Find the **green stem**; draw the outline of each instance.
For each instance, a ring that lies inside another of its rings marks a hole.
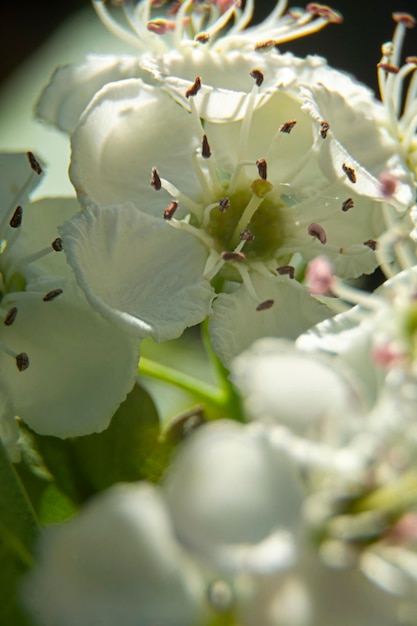
[[[225,390],[219,389],[182,372],[165,365],[155,362],[145,357],[141,357],[138,370],[139,374],[148,376],[155,379],[165,382],[185,391],[210,404],[218,408],[221,408],[227,405],[227,394]]]

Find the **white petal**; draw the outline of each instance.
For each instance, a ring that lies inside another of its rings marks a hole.
[[[294,339],[303,332],[318,322],[331,316],[332,312],[324,305],[311,296],[302,285],[286,276],[282,277],[269,278],[253,273],[252,281],[260,302],[268,300],[274,300],[274,304],[269,310],[256,311],[257,304],[243,285],[230,294],[223,293],[218,296],[213,305],[213,313],[210,319],[210,334],[214,350],[226,365],[230,363],[231,359],[247,348],[258,338],[272,336]]]
[[[333,174],[345,183],[348,188],[353,188],[342,169],[343,163],[355,169],[357,181],[355,184],[359,193],[380,201],[384,199],[381,190],[381,186],[377,177],[386,170],[395,172],[397,180],[397,187],[390,202],[403,210],[407,209],[414,199],[413,181],[406,164],[400,160],[396,144],[378,121],[381,105],[371,98],[367,99],[368,109],[363,108],[364,101],[362,98],[362,106],[358,106],[356,97],[351,102],[344,94],[322,86],[310,86],[303,89],[302,96],[304,100],[303,109],[308,111],[317,124],[324,120],[330,125],[329,137],[337,141],[321,141],[321,159],[324,171],[332,170]]]
[[[175,539],[163,499],[157,487],[146,483],[119,485],[92,500],[79,515],[60,527],[46,530],[39,547],[40,560],[25,581],[24,596],[26,606],[44,626],[116,626],[137,626],[141,624],[160,624],[164,626],[195,626],[202,619],[203,585],[198,571],[185,556]]]
[[[137,58],[126,56],[89,55],[80,65],[71,65],[58,68],[53,75],[50,82],[43,92],[36,106],[36,114],[38,118],[56,126],[60,129],[69,133],[73,132],[83,111],[92,98],[102,87],[108,83],[128,78],[137,77],[141,74]]]
[[[207,255],[206,249],[197,239],[188,233],[170,227],[169,223],[142,213],[130,205],[120,207],[94,208],[75,217],[61,229],[66,254],[79,282],[90,301],[103,315],[120,324],[131,326],[134,333],[142,337],[152,335],[158,342],[180,336],[185,328],[201,322],[209,314],[213,292],[210,284],[202,277]]]
[[[60,276],[68,276],[71,271],[62,252],[53,252],[51,244],[58,236],[58,227],[79,211],[79,203],[74,198],[46,198],[23,206],[23,213],[22,224],[19,229],[19,236],[13,244],[7,248],[7,254],[8,274],[20,264],[19,270],[28,282],[39,277]],[[50,248],[51,253],[30,263],[25,263],[24,259],[31,255]]]
[[[290,531],[296,531],[298,521],[301,496],[300,489],[292,461],[285,453],[279,454],[272,450],[262,430],[225,421],[219,421],[200,428],[182,446],[166,476],[165,484],[168,504],[177,535],[188,548],[223,570],[268,572],[287,567],[292,563],[294,556],[293,538]]]
[[[252,347],[234,360],[232,366],[232,379],[241,391],[249,417],[271,424],[276,423],[286,425],[294,432],[309,438],[326,437],[328,443],[339,443],[328,439],[334,437],[338,438],[341,425],[344,424],[344,431],[348,428],[347,420],[360,409],[360,397],[354,385],[355,379],[339,367],[332,359],[321,354],[304,353],[296,350],[292,343],[272,338],[256,341]]]
[[[159,89],[145,84],[140,80],[131,79],[108,84],[97,94],[84,113],[72,139],[72,160],[70,176],[80,198],[97,204],[108,205],[130,201],[146,212],[161,215],[170,198],[163,190],[157,192],[152,189],[150,182],[152,168],[157,167],[161,177],[166,178],[184,193],[189,195],[198,187],[193,175],[192,156],[201,138],[195,139],[195,128],[189,114]]]
[[[69,281],[58,280],[47,283],[39,283],[37,291],[16,292],[6,296],[1,305],[6,310],[17,306],[17,317],[12,325],[3,327],[1,341],[18,354],[23,352],[27,353],[30,363],[28,369],[19,372],[13,358],[0,351],[2,383],[8,395],[14,414],[19,416],[33,429],[40,433],[60,437],[77,436],[101,431],[107,427],[114,413],[134,384],[139,356],[139,342],[102,318],[86,301],[80,289]],[[45,302],[41,299],[49,291],[59,286],[64,292],[52,301]]]
[[[1,206],[0,215],[10,216],[18,204],[24,204],[27,200],[31,191],[39,184],[43,176],[43,171],[39,174],[34,171],[30,165],[27,153],[0,153],[0,179],[2,183],[0,187],[0,196]],[[43,165],[37,156],[36,158],[43,169]]]

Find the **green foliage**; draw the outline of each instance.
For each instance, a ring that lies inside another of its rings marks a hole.
[[[37,522],[21,483],[0,442],[0,564],[0,625],[5,626],[26,626],[28,622],[19,607],[19,597],[18,592],[20,579],[30,566],[32,559],[31,555],[37,531]]]
[[[143,479],[157,480],[163,471],[165,463],[162,455],[158,454],[160,429],[159,417],[152,399],[144,389],[137,384],[114,415],[108,428],[100,433],[69,439],[61,439],[50,436],[41,436],[24,428],[27,443],[23,463],[19,467],[19,471],[35,508],[43,524],[55,521],[61,521],[81,506],[88,498],[118,482],[129,482]]]

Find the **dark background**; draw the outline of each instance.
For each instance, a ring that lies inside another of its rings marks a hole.
[[[287,43],[280,46],[280,51],[290,50],[301,56],[310,53],[320,54],[327,57],[332,66],[354,73],[357,78],[376,90],[375,65],[379,60],[381,43],[391,39],[393,30],[392,11],[402,11],[417,14],[417,0],[361,0],[335,0],[329,4],[344,15],[344,23],[340,25],[330,25],[319,33],[299,41]],[[2,2],[3,7],[0,11],[0,84],[29,55],[73,12],[89,4],[89,0],[58,0],[54,2],[47,2],[28,0],[20,0],[15,2]],[[408,32],[404,51],[406,55],[417,55],[417,28]],[[265,17],[275,4],[275,0],[257,0],[256,19]],[[289,6],[301,6],[308,3],[301,0],[289,1]]]

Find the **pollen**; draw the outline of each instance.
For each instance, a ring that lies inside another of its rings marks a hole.
[[[185,94],[186,98],[193,97],[197,95],[197,94],[200,90],[202,85],[201,82],[201,77],[197,76],[192,86],[186,90]]]
[[[287,122],[286,122],[280,126],[279,130],[280,132],[290,134],[297,122],[295,121],[297,120],[291,120]]]
[[[356,172],[355,172],[354,168],[351,167],[343,163],[342,168],[347,177],[350,181],[350,182],[355,183],[357,182]]]
[[[63,290],[59,288],[58,288],[48,292],[48,293],[44,295],[42,299],[44,302],[48,302],[53,300],[55,299],[63,293]]]

